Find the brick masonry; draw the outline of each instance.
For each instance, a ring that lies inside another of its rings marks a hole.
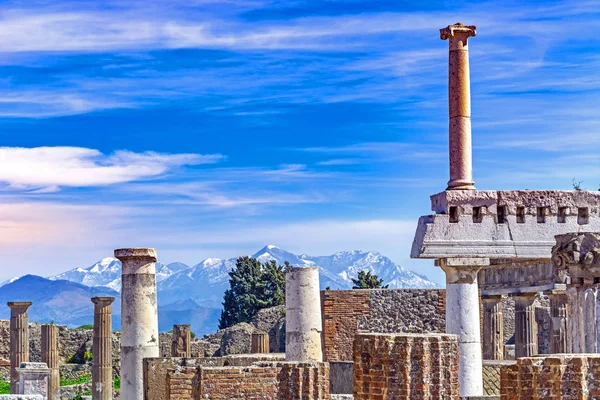
[[[565,355],[552,355],[544,357],[521,358],[512,366],[501,367],[501,400],[531,400],[554,399],[575,399],[579,400],[600,399],[600,354],[567,354]]]
[[[488,360],[484,360],[482,372],[483,372],[483,383],[484,395],[489,396],[500,396],[500,378],[501,368],[507,366],[514,365],[516,361],[506,361]]]
[[[459,400],[458,373],[458,339],[457,335],[435,334],[390,334],[358,333],[354,345],[354,400],[385,400],[389,399],[400,400],[455,400]]]
[[[372,290],[330,290],[321,292],[321,300],[323,324],[323,336],[324,358],[327,362],[346,361],[351,361],[354,337],[357,332],[374,332],[391,333],[395,332],[418,333],[436,332],[442,334],[445,330],[445,289],[374,289]]]

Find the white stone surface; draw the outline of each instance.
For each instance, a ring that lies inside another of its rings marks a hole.
[[[311,361],[323,361],[321,342],[322,323],[319,284],[319,272],[318,267],[291,267],[286,273],[286,361],[304,362]]]
[[[122,329],[121,344],[121,387],[120,391],[122,400],[143,400],[143,358],[159,358],[159,346],[158,317],[156,287],[156,251],[152,249],[120,249],[115,251],[115,256],[122,261],[122,302],[121,325]]]
[[[44,399],[48,399],[49,381],[50,370],[45,363],[21,363],[20,368],[16,369],[19,375],[19,394],[24,395],[39,395]]]
[[[26,395],[10,394],[8,395],[0,395],[0,399],[11,400],[43,400],[44,398],[43,396],[39,395]]]
[[[587,287],[579,288],[570,286],[567,290],[569,315],[567,322],[567,336],[571,339],[567,342],[569,353],[596,353],[600,352],[600,313],[599,284]]]
[[[454,267],[446,265],[442,261],[442,267],[446,273],[447,278],[446,291],[446,333],[459,335],[459,387],[461,396],[481,396],[483,392],[482,369],[482,355],[480,339],[479,296],[477,281],[477,273],[479,268],[460,266],[462,267]]]

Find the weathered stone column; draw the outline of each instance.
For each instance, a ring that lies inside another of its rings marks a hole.
[[[552,319],[551,348],[552,353],[557,354],[563,354],[569,351],[567,332],[568,326],[567,299],[566,291],[562,290],[552,290],[548,295],[550,302],[550,310]]]
[[[488,360],[504,360],[504,352],[503,311],[502,296],[482,296],[483,314],[483,359]]]
[[[46,364],[50,371],[48,382],[48,399],[51,400],[60,399],[59,391],[60,389],[60,373],[59,369],[60,365],[60,358],[58,350],[58,326],[51,324],[49,325],[41,325],[41,356],[42,362]]]
[[[482,365],[482,355],[480,335],[479,294],[477,276],[480,269],[489,264],[489,259],[465,258],[439,259],[439,264],[446,273],[446,333],[459,335],[459,384],[461,397],[476,396],[483,396]]]
[[[113,297],[95,297],[91,299],[94,305],[93,355],[92,386],[92,400],[112,400],[113,396],[112,355],[112,304],[116,298]]]
[[[191,357],[191,329],[190,325],[173,325],[173,335],[171,352],[173,357],[180,357],[187,358]]]
[[[269,337],[268,333],[264,332],[255,332],[252,334],[251,351],[252,354],[265,354],[270,352],[269,343]]]
[[[115,250],[115,255],[122,263],[122,285],[121,296],[122,300],[121,325],[122,329],[121,346],[121,400],[143,400],[143,358],[159,358],[159,340],[156,283],[156,250],[151,248],[129,248]]]
[[[515,304],[515,354],[516,358],[523,357],[530,357],[538,354],[538,348],[537,325],[535,317],[535,299],[539,293],[527,293],[514,296]]]
[[[29,362],[29,340],[28,317],[28,309],[32,303],[30,302],[7,302],[11,310],[10,325],[10,357],[11,373],[10,390],[11,394],[19,394],[19,374],[17,370],[22,362]]]
[[[323,361],[321,341],[322,324],[319,285],[319,272],[318,267],[290,267],[286,273],[286,361],[306,362],[311,361]]]
[[[448,190],[475,190],[472,174],[472,154],[470,92],[470,79],[468,45],[468,38],[476,35],[476,26],[466,26],[460,23],[456,23],[440,30],[440,36],[442,40],[449,39],[449,145],[450,167],[450,180],[448,184]]]

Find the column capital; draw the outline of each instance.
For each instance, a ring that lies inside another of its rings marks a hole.
[[[136,260],[140,259],[144,260],[147,259],[151,262],[157,262],[157,254],[156,249],[152,248],[122,248],[120,249],[114,249],[114,256],[118,259],[123,262],[131,260]]]
[[[115,298],[113,297],[100,297],[99,296],[91,298],[91,301],[96,305],[102,307],[108,306],[112,304],[115,300]]]
[[[568,269],[573,266],[579,265],[586,269],[590,269],[599,270],[593,272],[600,272],[600,233],[592,232],[585,232],[583,233],[568,233],[555,236],[556,244],[552,249],[552,263],[559,269]]]
[[[440,29],[440,36],[441,40],[445,40],[450,39],[451,44],[449,45],[453,46],[452,42],[456,41],[456,48],[453,48],[453,50],[459,50],[467,47],[468,38],[476,36],[476,27],[472,25],[465,25],[459,22],[456,23],[445,28]]]
[[[16,310],[23,309],[26,311],[32,304],[32,302],[8,302],[7,304],[10,309],[11,307],[11,310],[15,309]]]

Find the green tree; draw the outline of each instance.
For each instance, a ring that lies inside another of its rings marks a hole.
[[[256,259],[246,256],[237,259],[235,268],[229,274],[229,283],[230,287],[224,294],[223,308],[219,324],[220,330],[241,322],[250,322],[260,309],[281,305],[285,303],[285,272],[283,266],[278,266],[274,260],[264,264]]]
[[[371,289],[382,288],[386,289],[390,286],[388,285],[383,286],[383,279],[379,279],[377,275],[373,274],[369,271],[365,271],[363,270],[358,273],[357,279],[352,279],[353,285],[353,289]]]

